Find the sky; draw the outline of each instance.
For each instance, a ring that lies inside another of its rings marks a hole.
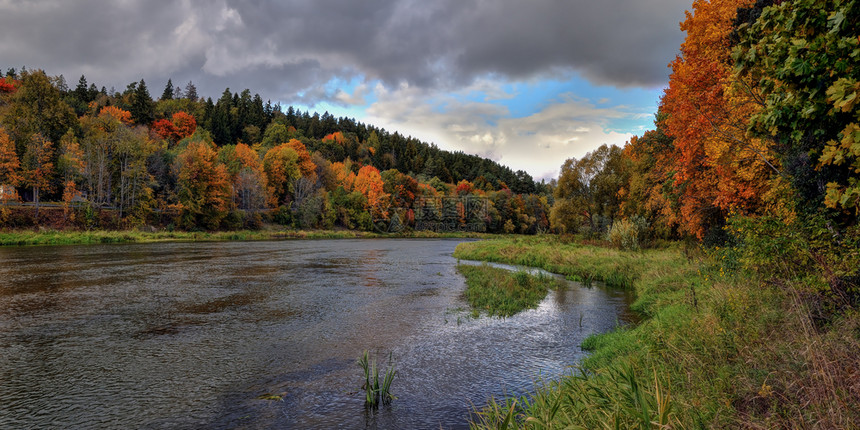
[[[482,155],[539,179],[555,178],[563,161],[574,156],[578,158],[604,144],[623,145],[631,136],[652,128],[656,107],[683,37],[679,24],[692,0],[289,0],[0,0],[0,68],[44,69],[49,75],[63,75],[73,88],[82,74],[95,85],[122,90],[130,83],[144,78],[153,97],[160,97],[168,78],[178,87],[193,81],[200,95],[217,99],[226,87],[237,93],[246,88],[267,100],[321,113],[325,111],[418,138],[444,149]]]

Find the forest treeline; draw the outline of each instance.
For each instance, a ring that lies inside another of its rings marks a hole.
[[[548,214],[552,196],[547,185],[535,182],[531,176],[475,155],[442,150],[431,144],[346,118],[282,108],[247,90],[234,94],[228,87],[217,100],[200,98],[193,83],[175,87],[169,79],[160,97],[154,100],[144,80],[132,83],[122,92],[97,87],[81,76],[76,86],[70,89],[63,76],[48,76],[44,71],[9,68],[0,85],[0,226],[23,227],[40,223],[40,201],[64,202],[63,224],[82,227],[126,228],[148,224],[187,229],[255,228],[268,221],[299,228],[401,229],[406,228],[532,233],[549,230]],[[36,215],[10,209],[11,202],[33,202]]]
[[[860,56],[860,7],[853,1],[696,0],[681,25],[687,36],[672,64],[669,84],[660,101],[654,129],[631,139],[623,148],[604,146],[582,158],[567,160],[562,167],[551,216],[553,226],[570,231],[605,234],[634,243],[639,239],[693,237],[716,245],[738,236],[774,236],[805,231],[814,243],[838,245],[857,242],[857,221],[860,210]],[[748,230],[736,229],[743,223]]]
[[[9,69],[0,83],[0,199],[39,202],[44,199],[65,202],[67,219],[92,224],[93,212],[109,207],[113,226],[157,224],[187,229],[248,228],[267,220],[303,228],[332,227],[371,229],[378,223],[394,226],[444,225],[497,232],[532,233],[554,231],[605,237],[634,246],[652,239],[690,237],[716,244],[729,240],[730,225],[756,221],[758,230],[787,228],[805,231],[817,242],[844,244],[856,239],[860,197],[860,114],[858,110],[858,9],[853,1],[696,0],[681,27],[686,34],[656,115],[655,129],[631,139],[624,147],[604,146],[579,159],[566,160],[556,183],[537,183],[528,175],[477,156],[443,150],[420,141],[345,118],[280,108],[245,90],[236,94],[227,88],[217,100],[199,98],[193,82],[181,87],[168,82],[158,100],[152,98],[144,80],[132,83],[122,92],[97,88],[83,77],[70,89],[62,76],[50,77],[43,72]],[[4,210],[0,222],[13,227],[26,222]]]

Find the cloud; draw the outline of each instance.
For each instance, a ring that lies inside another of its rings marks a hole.
[[[341,89],[337,89],[333,97],[333,100],[344,106],[361,105],[366,104],[366,98],[369,92],[369,86],[365,83],[361,83],[353,90],[352,94],[350,94]]]
[[[234,93],[246,88],[272,101],[311,107],[324,102],[335,107],[365,109],[366,116],[358,120],[409,134],[442,147],[486,156],[539,177],[551,177],[567,157],[579,157],[603,143],[621,144],[651,116],[650,109],[618,105],[619,96],[590,95],[588,100],[572,94],[531,94],[533,82],[572,82],[575,76],[622,91],[664,86],[669,72],[666,65],[675,55],[683,36],[677,26],[691,0],[528,0],[285,0],[115,0],[0,0],[0,59],[0,67],[44,68],[51,75],[63,74],[72,88],[83,73],[91,83],[121,90],[144,77],[154,97],[158,95],[169,77],[177,87],[193,81],[201,95],[217,98],[228,86]]]
[[[633,119],[637,114],[624,106],[599,107],[589,101],[566,94],[531,115],[512,118],[506,108],[492,103],[465,101],[456,94],[440,96],[425,89],[403,85],[393,91],[380,85],[375,90],[376,101],[367,108],[369,122],[427,141],[444,142],[446,149],[463,151],[491,158],[516,170],[525,170],[540,180],[556,177],[561,164],[568,158],[582,156],[603,144],[623,145],[632,134],[610,130],[612,121]]]
[[[431,2],[415,0],[299,0],[276,2],[260,0],[105,1],[0,0],[0,39],[10,42],[0,45],[1,67],[44,67],[50,74],[65,74],[71,83],[84,73],[90,82],[119,88],[145,77],[154,89],[171,77],[176,82],[194,81],[203,94],[216,96],[227,86],[237,89],[249,88],[266,96],[290,102],[301,94],[310,94],[334,78],[365,77],[368,82],[380,81],[392,89],[403,83],[415,87],[448,91],[471,85],[488,76],[494,79],[523,80],[577,73],[596,83],[622,87],[663,85],[668,72],[666,66],[677,50],[682,35],[677,27],[690,0],[652,0],[647,2],[626,0],[533,0],[440,0]]]

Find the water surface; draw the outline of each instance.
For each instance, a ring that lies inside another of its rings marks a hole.
[[[572,285],[563,292],[551,292],[538,308],[506,319],[470,319],[461,295],[465,285],[451,254],[459,240],[352,240],[189,243],[0,248],[0,428],[465,428],[472,405],[482,405],[489,397],[529,392],[537,377],[557,377],[583,356],[579,344],[586,335],[609,330],[626,319],[628,298],[623,292]],[[392,389],[397,398],[390,406],[367,412],[360,388],[364,377],[355,361],[366,348],[384,360],[392,352],[398,373]],[[261,399],[269,395],[282,396],[282,401]]]

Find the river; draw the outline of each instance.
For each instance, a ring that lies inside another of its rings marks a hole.
[[[381,428],[467,428],[470,411],[493,396],[514,395],[532,391],[536,379],[558,377],[583,356],[579,345],[588,334],[607,331],[628,319],[629,295],[615,290],[571,284],[565,291],[551,292],[539,307],[506,319],[470,317],[461,295],[466,285],[451,254],[459,240],[405,239],[176,243],[0,248],[0,428]],[[390,352],[398,373],[391,389],[397,399],[375,411],[364,409],[363,374],[356,361],[365,349],[378,356],[384,369]]]

